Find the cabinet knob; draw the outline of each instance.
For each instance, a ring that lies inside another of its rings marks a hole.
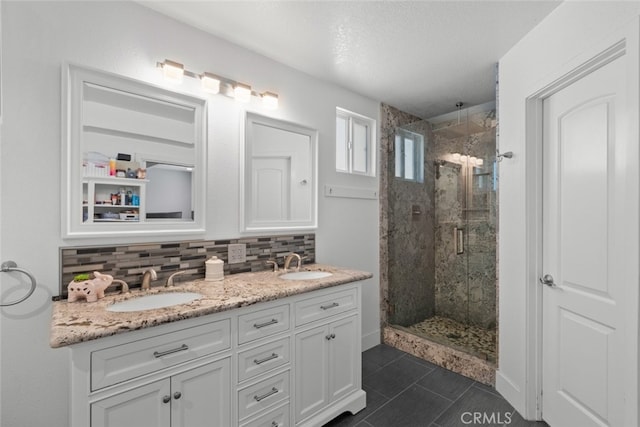
[[[169,395],[165,395],[162,399],[163,403],[169,403],[171,401],[171,397]]]
[[[173,395],[175,399],[180,399],[181,397],[181,392],[178,391],[173,394],[175,395]]]

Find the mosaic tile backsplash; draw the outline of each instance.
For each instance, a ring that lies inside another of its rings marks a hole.
[[[284,257],[294,251],[305,258],[304,263],[315,263],[315,234],[296,235],[250,237],[222,240],[194,240],[171,242],[94,246],[60,247],[61,272],[59,297],[53,299],[64,299],[67,295],[67,284],[78,274],[96,271],[112,275],[116,279],[124,280],[132,288],[140,288],[143,272],[152,267],[157,273],[158,279],[152,282],[152,286],[162,286],[170,275],[182,269],[188,272],[175,278],[176,283],[205,277],[205,261],[213,255],[224,261],[224,275],[271,269],[265,262],[271,259],[277,261],[281,267],[284,263]],[[228,244],[246,244],[246,263],[228,264]],[[117,287],[111,288],[115,291]]]

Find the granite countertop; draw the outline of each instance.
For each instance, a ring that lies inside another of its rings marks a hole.
[[[331,272],[333,276],[311,280],[287,280],[279,278],[282,271],[276,273],[269,271],[236,274],[225,276],[224,280],[216,282],[208,282],[203,279],[181,283],[169,288],[163,286],[155,287],[147,291],[134,290],[129,293],[109,295],[93,303],[88,303],[83,300],[70,303],[66,301],[57,301],[53,303],[50,339],[50,346],[56,348],[126,332],[233,309],[261,302],[274,300],[315,290],[366,279],[372,277],[371,273],[318,264],[304,266],[304,271],[324,271]],[[165,292],[196,292],[204,295],[200,299],[184,304],[150,310],[130,312],[110,312],[105,309],[111,304],[144,295]]]

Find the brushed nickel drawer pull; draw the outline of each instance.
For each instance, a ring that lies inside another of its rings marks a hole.
[[[180,347],[165,351],[161,352],[155,351],[153,352],[154,357],[158,358],[174,353],[188,350],[189,347],[185,344],[182,344]]]
[[[321,306],[319,307],[323,310],[327,310],[332,308],[340,306],[339,305],[339,303],[335,302],[329,305]]]
[[[279,320],[275,319],[271,319],[271,320],[264,323],[258,324],[254,324],[253,327],[259,329],[273,324],[277,324]]]
[[[271,355],[259,360],[258,359],[254,359],[254,363],[258,365],[259,365],[268,361],[274,359],[278,358],[278,355],[276,353],[272,353],[272,355]]]
[[[270,391],[261,396],[259,396],[255,395],[254,398],[257,402],[259,402],[265,399],[270,396],[275,394],[279,392],[279,391],[277,388],[273,387]]]

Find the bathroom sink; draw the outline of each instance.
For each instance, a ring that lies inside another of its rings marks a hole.
[[[119,302],[111,305],[107,307],[107,311],[118,312],[128,312],[149,310],[187,303],[202,297],[202,294],[191,292],[169,292],[143,296]]]
[[[324,278],[332,276],[332,273],[320,271],[300,271],[296,272],[285,273],[279,277],[286,280],[310,280]]]

